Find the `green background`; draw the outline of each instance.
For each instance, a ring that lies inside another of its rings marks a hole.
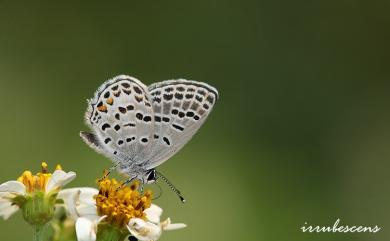
[[[390,140],[389,79],[390,5],[388,1],[362,1],[356,0],[322,1],[254,0],[138,1],[128,0],[107,2],[85,1],[78,3],[0,1],[0,94],[1,98],[0,139],[0,182],[15,179],[25,169],[39,170],[40,160],[46,160],[52,168],[58,162],[66,169],[76,171],[79,177],[68,186],[94,186],[94,180],[101,176],[102,170],[111,166],[109,160],[97,154],[79,139],[79,130],[88,130],[83,121],[86,101],[103,81],[118,74],[133,75],[147,84],[171,78],[185,78],[208,82],[220,91],[220,99],[208,120],[195,137],[177,154],[159,168],[184,194],[188,201],[184,206],[164,185],[164,195],[155,202],[164,208],[164,217],[189,224],[186,229],[164,233],[161,240],[257,240],[268,241],[389,240],[390,210],[389,174]],[[339,217],[343,225],[381,226],[383,230],[376,234],[358,233],[314,234],[300,232],[300,227],[304,224],[332,226]],[[31,229],[22,221],[20,213],[5,221],[0,221],[1,240],[31,240]]]

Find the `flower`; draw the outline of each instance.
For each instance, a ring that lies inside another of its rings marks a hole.
[[[16,180],[8,181],[0,185],[0,216],[4,219],[8,219],[13,214],[21,208],[23,211],[24,218],[30,223],[41,222],[45,223],[51,218],[54,207],[55,199],[60,189],[76,177],[75,172],[64,172],[59,164],[53,174],[48,172],[48,166],[45,162],[41,162],[41,171],[34,176],[31,171],[24,171],[22,175]]]
[[[142,219],[138,218],[132,218],[127,226],[130,233],[134,236],[139,240],[144,241],[156,240],[160,237],[163,230],[174,230],[186,227],[186,225],[182,223],[178,223],[172,224],[170,218],[168,218],[164,221],[160,223],[160,217],[163,211],[161,208],[154,204],[152,204],[150,208],[146,209],[144,212],[146,215],[146,221]]]
[[[64,189],[60,191],[57,198],[63,200],[65,209],[67,210],[69,216],[74,220],[76,220],[81,217],[86,218],[90,220],[96,220],[100,218],[97,213],[96,206],[96,202],[94,196],[98,194],[100,191],[94,188],[84,187],[77,188],[70,188]]]
[[[91,188],[75,188],[62,190],[57,197],[62,198],[70,216],[76,220],[76,232],[78,241],[87,241],[104,240],[104,236],[116,236],[118,240],[121,240],[130,234],[141,240],[156,240],[160,237],[162,230],[167,230],[185,227],[185,224],[171,224],[169,218],[160,224],[160,217],[162,213],[162,209],[156,205],[151,203],[152,197],[152,193],[148,190],[143,196],[137,191],[138,183],[134,183],[129,187],[123,186],[114,179],[110,180],[106,178],[99,182],[99,190]]]

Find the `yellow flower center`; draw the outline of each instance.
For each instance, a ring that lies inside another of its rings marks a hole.
[[[133,183],[130,187],[126,186],[122,187],[122,184],[118,183],[115,179],[110,180],[105,178],[99,182],[99,194],[95,196],[98,213],[101,216],[107,215],[106,221],[118,225],[120,228],[124,225],[128,224],[129,220],[134,217],[141,218],[145,219],[145,215],[143,211],[151,206],[152,193],[150,190],[146,191],[144,195],[141,195],[137,190],[138,186],[137,182]]]
[[[48,172],[48,166],[46,162],[42,162],[41,165],[41,172],[40,172],[35,175],[33,175],[31,171],[27,170],[23,172],[23,174],[16,180],[22,183],[26,186],[26,190],[29,194],[30,193],[37,191],[45,191],[46,186],[51,177],[52,174]],[[62,168],[60,165],[56,165],[56,170],[62,170]]]

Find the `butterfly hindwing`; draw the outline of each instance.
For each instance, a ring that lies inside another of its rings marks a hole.
[[[205,83],[181,79],[177,80],[169,80],[153,84],[148,87],[152,99],[152,103],[155,117],[155,122],[154,137],[156,141],[154,146],[150,151],[146,165],[146,168],[152,168],[159,165],[171,157],[185,145],[192,137],[204,122],[211,111],[218,97],[218,93],[216,89]]]
[[[94,135],[92,140],[98,144],[98,151],[112,159],[123,163],[130,162],[143,163],[145,155],[153,145],[154,123],[154,114],[148,90],[146,86],[138,80],[132,77],[121,75],[107,81],[101,85],[95,94],[94,98],[89,101],[89,106],[85,116],[87,124],[93,129]],[[87,141],[92,136],[86,136],[82,138]]]

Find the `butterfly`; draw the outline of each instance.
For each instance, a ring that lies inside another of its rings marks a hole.
[[[126,183],[136,179],[140,180],[142,184],[155,182],[160,176],[184,202],[184,200],[179,191],[159,172],[155,168],[165,162],[182,148],[193,136],[206,120],[218,98],[218,91],[213,87],[205,83],[182,79],[163,81],[146,86],[136,78],[124,75],[119,75],[103,83],[95,93],[93,98],[88,100],[88,106],[85,116],[86,123],[92,129],[92,133],[82,131],[79,136],[94,150],[112,160],[115,164],[110,170],[116,169],[121,173],[126,174],[129,178]]]

